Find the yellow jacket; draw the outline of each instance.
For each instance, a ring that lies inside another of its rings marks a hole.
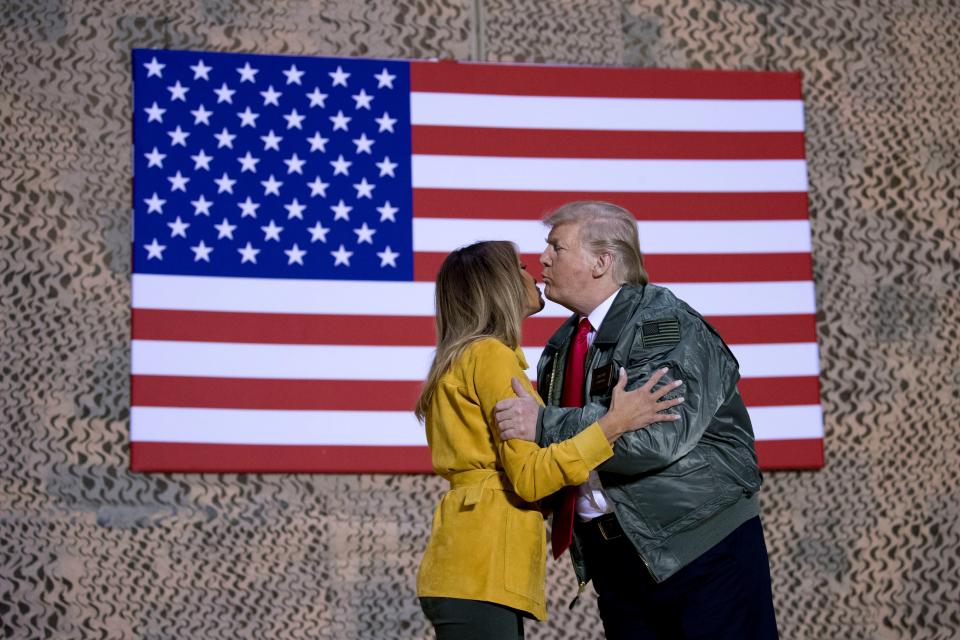
[[[521,350],[513,350],[493,338],[473,342],[440,380],[426,416],[426,431],[434,472],[451,482],[451,488],[442,498],[434,513],[431,536],[418,573],[417,595],[490,601],[524,611],[541,620],[546,618],[544,589],[545,581],[546,543],[543,515],[533,503],[565,486],[585,483],[591,470],[614,454],[600,427],[597,423],[570,439],[543,449],[533,442],[518,440],[500,441],[494,418],[494,405],[502,399],[514,396],[510,377],[517,377],[532,396],[539,398],[525,375],[527,364]]]

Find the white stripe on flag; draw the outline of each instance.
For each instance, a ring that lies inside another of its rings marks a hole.
[[[419,381],[425,378],[433,353],[433,347],[258,344],[133,340],[131,348],[131,367],[133,375],[193,376],[209,377],[332,380],[400,380]],[[816,376],[818,372],[817,345],[813,343],[735,345],[732,350],[739,362],[742,377]],[[535,378],[535,367],[542,351],[539,346],[522,349],[529,364],[528,377]]]
[[[415,188],[563,191],[670,192],[805,192],[807,188],[807,173],[805,160],[653,160],[619,159],[519,158],[416,154],[412,156],[412,183]]]
[[[319,445],[363,445],[426,446],[424,427],[418,423],[411,412],[373,411],[315,411],[200,409],[148,407],[131,407],[131,439],[135,441],[236,444]],[[749,410],[757,440],[823,438],[821,407],[814,405],[778,407],[757,407]]]
[[[811,253],[811,233],[809,220],[786,220],[782,221],[704,221],[638,222],[641,250],[646,255],[673,254]],[[414,250],[418,252],[448,252],[476,241],[508,239],[516,243],[522,253],[542,253],[549,229],[538,220],[509,220],[422,218],[413,219],[413,236]]]
[[[428,125],[546,129],[679,131],[741,131],[800,132],[804,127],[803,102],[798,100],[728,100],[518,96],[420,92],[412,92],[411,97],[411,119],[413,125]]]
[[[748,409],[755,435],[757,440],[780,440],[818,438],[823,438],[823,427],[822,410],[820,405],[797,405],[793,406],[776,406],[754,407]]]
[[[133,308],[231,312],[371,315],[390,316],[433,316],[434,284],[429,282],[317,281],[290,279],[267,279],[133,274]],[[745,315],[808,314],[815,312],[814,288],[811,281],[794,282],[688,283],[671,284],[669,290],[706,316]],[[568,317],[571,312],[550,301],[540,315],[546,317]]]

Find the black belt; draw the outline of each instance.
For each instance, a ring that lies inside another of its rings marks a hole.
[[[619,539],[624,538],[625,534],[615,514],[613,513],[608,513],[586,522],[577,521],[576,525],[578,533],[588,538],[598,539],[602,541],[613,541]]]

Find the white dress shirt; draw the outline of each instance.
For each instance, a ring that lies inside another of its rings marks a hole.
[[[579,485],[576,506],[576,512],[581,521],[588,521],[604,514],[612,512],[613,508],[602,487],[597,471],[591,471],[587,482]],[[592,329],[587,335],[588,346],[592,346],[597,330],[601,325],[619,291],[619,289],[597,306],[588,316]]]

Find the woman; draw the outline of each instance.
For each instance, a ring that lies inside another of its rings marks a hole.
[[[512,242],[479,242],[449,254],[440,269],[436,284],[436,326],[438,341],[435,357],[415,413],[425,424],[434,470],[452,484],[435,511],[431,536],[416,582],[423,609],[441,640],[523,638],[523,616],[546,619],[544,591],[546,543],[543,516],[535,502],[566,486],[584,483],[592,469],[613,455],[611,444],[623,433],[665,418],[657,413],[678,401],[657,401],[671,389],[653,390],[654,378],[638,391],[626,393],[623,373],[614,392],[611,408],[603,418],[569,440],[544,448],[523,440],[501,441],[494,420],[494,405],[500,400],[512,396],[511,379],[516,376],[527,391],[537,397],[524,373],[528,366],[520,347],[521,320],[545,306],[533,276],[526,271]]]

